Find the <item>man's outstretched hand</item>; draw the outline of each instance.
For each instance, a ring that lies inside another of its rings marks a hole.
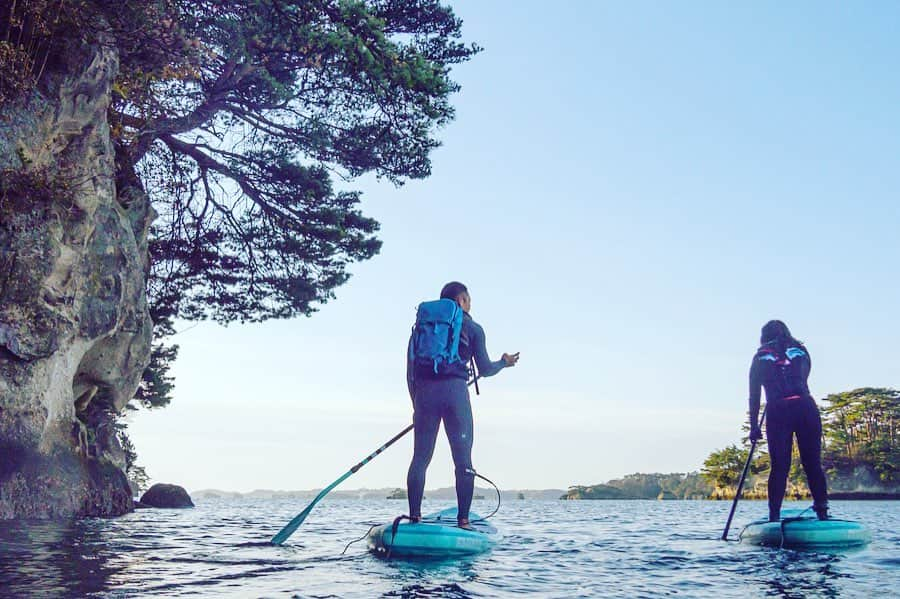
[[[506,353],[502,354],[502,358],[506,364],[507,367],[515,366],[519,359],[519,352],[511,354]]]

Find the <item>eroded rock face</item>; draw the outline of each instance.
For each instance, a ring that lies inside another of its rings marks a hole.
[[[114,430],[115,417],[133,395],[149,358],[152,325],[145,296],[146,231],[154,215],[145,195],[129,192],[127,204],[117,195],[114,156],[107,119],[110,87],[119,65],[113,51],[99,46],[67,59],[71,63],[50,78],[48,89],[14,106],[0,106],[0,321],[0,518],[117,515],[132,510],[132,497],[123,471],[125,459]]]

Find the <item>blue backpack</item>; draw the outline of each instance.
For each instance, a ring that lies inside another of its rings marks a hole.
[[[431,368],[435,374],[443,374],[450,365],[461,361],[459,353],[459,344],[463,318],[463,310],[455,301],[448,299],[423,302],[418,306],[409,359],[414,361],[416,365]]]

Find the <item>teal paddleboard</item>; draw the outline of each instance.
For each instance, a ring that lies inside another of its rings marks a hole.
[[[793,510],[781,510],[782,522],[769,522],[767,518],[752,522],[745,527],[740,535],[740,542],[756,545],[780,547],[796,549],[837,549],[861,547],[871,542],[872,534],[862,523],[838,519],[819,520],[811,511]]]
[[[471,512],[470,517],[474,531],[458,528],[456,519],[457,508],[453,507],[424,517],[421,522],[413,524],[405,520],[398,525],[394,535],[393,522],[374,527],[367,536],[367,544],[370,550],[381,556],[405,557],[447,558],[482,553],[494,547],[499,537],[497,529],[487,521],[481,521],[477,514]]]

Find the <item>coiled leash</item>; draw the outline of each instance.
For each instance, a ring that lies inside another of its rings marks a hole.
[[[480,522],[485,521],[494,516],[499,510],[501,506],[501,492],[495,483],[486,477],[481,475],[471,468],[467,468],[467,473],[483,480],[489,484],[495,489],[497,496],[497,504],[494,510],[487,516],[473,520],[470,523]],[[404,520],[412,521],[411,516],[403,514],[394,519],[391,526],[391,539],[386,554],[385,559],[390,560],[393,548],[393,545],[397,535],[400,523]],[[376,526],[372,526],[367,533],[360,538],[350,542],[345,548],[344,552],[354,543],[366,538],[371,530]],[[429,522],[424,520],[419,520],[419,522]]]
[[[407,515],[401,515],[394,519],[391,529],[391,541],[386,554],[386,560],[390,560],[393,547],[394,543],[398,530],[400,522],[405,519],[412,521],[411,517]],[[421,522],[421,519],[418,521]]]
[[[783,518],[780,523],[781,540],[780,541],[779,548],[784,549],[785,531],[785,525],[790,522],[798,521],[803,519],[803,514],[812,509],[812,505],[803,510],[796,516],[788,518]]]
[[[499,511],[501,504],[501,493],[499,489],[495,483],[489,479],[483,476],[478,473],[473,469],[466,469],[476,477],[481,479],[493,486],[497,494],[497,506],[489,515],[482,518],[477,519],[471,522],[478,522],[485,521],[495,515]]]
[[[357,539],[355,539],[349,542],[341,553],[340,555],[345,555],[350,546],[365,539],[369,534],[378,524],[374,524],[370,526],[370,527],[364,535]]]
[[[802,515],[813,508],[810,506],[795,516],[786,518],[780,520],[780,533],[781,537],[780,539],[779,548],[784,549],[785,529],[785,525],[788,523],[803,520]],[[743,527],[735,542],[740,542],[741,539],[744,533],[749,526],[754,524],[751,522]]]

